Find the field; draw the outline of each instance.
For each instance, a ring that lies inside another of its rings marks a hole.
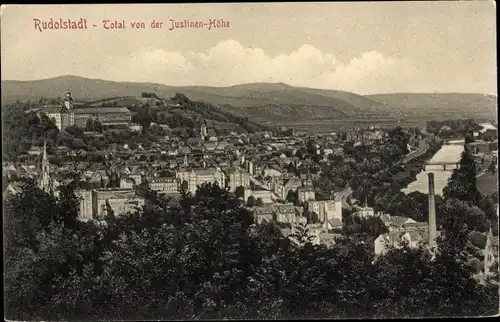
[[[421,127],[425,128],[426,120],[412,119],[400,119],[385,117],[380,117],[368,116],[366,117],[360,117],[356,119],[346,119],[342,120],[331,118],[326,119],[310,120],[299,122],[275,123],[270,123],[278,126],[291,127],[295,128],[295,130],[300,132],[305,131],[316,134],[325,134],[338,131],[346,131],[354,128],[357,126],[364,128],[368,127],[372,125],[382,128],[390,128],[398,126],[407,127]]]

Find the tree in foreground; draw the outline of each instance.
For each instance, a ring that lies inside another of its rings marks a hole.
[[[476,168],[474,159],[471,153],[466,148],[462,153],[458,168],[453,170],[453,172],[449,179],[447,186],[443,190],[443,194],[445,198],[453,198],[469,202],[476,205],[480,199],[480,194],[477,188],[476,181]]]
[[[300,227],[291,233],[295,242],[284,236],[275,223],[255,224],[251,213],[235,195],[215,185],[202,185],[193,196],[188,192],[178,201],[159,199],[136,211],[104,219],[105,223],[82,223],[72,219],[76,216],[71,186],[61,199],[55,199],[32,186],[7,201],[5,210],[6,248],[5,258],[6,312],[8,318],[17,320],[104,319],[204,319],[345,318],[414,316],[489,315],[498,312],[498,287],[490,284],[480,285],[471,276],[471,272],[463,263],[461,249],[464,245],[464,221],[452,220],[447,227],[449,231],[439,242],[438,253],[433,261],[425,249],[404,248],[391,250],[387,255],[375,259],[372,245],[360,238],[347,238],[331,248],[313,243],[308,226]]]

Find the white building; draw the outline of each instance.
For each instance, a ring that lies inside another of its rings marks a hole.
[[[177,171],[176,176],[180,181],[181,186],[183,182],[186,181],[188,185],[188,191],[192,193],[196,193],[197,187],[205,183],[214,183],[223,189],[226,185],[226,177],[224,173],[218,168],[206,168]]]
[[[322,222],[335,219],[342,221],[342,202],[340,198],[335,199],[337,200],[313,201],[309,201],[307,204],[309,212],[313,212],[317,214],[319,218]]]
[[[100,220],[111,212],[115,215],[121,215],[133,210],[136,207],[142,207],[144,204],[144,199],[137,196],[134,189],[96,189],[94,190],[76,190],[75,195],[80,198],[80,207],[79,218],[84,221],[91,220]]]
[[[160,192],[161,193],[174,193],[179,191],[180,187],[179,179],[174,177],[160,177],[156,178],[152,178],[149,182],[149,186],[151,190]]]
[[[315,200],[316,197],[314,189],[311,187],[301,187],[297,189],[298,196],[298,200],[302,202],[311,201]]]
[[[268,190],[255,190],[245,189],[244,198],[246,202],[250,196],[252,196],[256,199],[260,198],[263,202],[265,204],[269,204],[274,203],[273,196],[273,192]]]
[[[374,242],[375,255],[382,255],[386,253],[391,247],[400,248],[403,242],[407,242],[410,247],[414,248],[418,247],[421,242],[428,243],[428,232],[418,230],[413,231],[393,232],[381,235],[376,238]]]
[[[353,215],[364,218],[371,217],[375,216],[375,212],[373,208],[372,207],[364,206],[360,208],[355,212],[354,211]]]
[[[229,186],[231,191],[235,191],[237,187],[242,186],[246,189],[250,186],[250,175],[246,172],[239,168],[237,168],[230,172],[229,177]]]
[[[293,225],[307,222],[307,219],[301,215],[302,207],[297,207],[292,204],[282,204],[284,205],[272,204],[274,205],[259,206],[253,207],[252,210],[254,215],[254,219],[256,223],[269,222],[273,221],[276,222],[289,224]]]

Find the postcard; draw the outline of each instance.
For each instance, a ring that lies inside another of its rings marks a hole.
[[[497,67],[495,2],[489,1],[396,1],[392,2],[250,3],[1,5],[2,191],[3,205],[5,319],[11,321],[86,320],[164,320],[414,318],[499,316]]]

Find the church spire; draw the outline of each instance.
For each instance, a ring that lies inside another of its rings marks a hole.
[[[204,119],[200,129],[200,133],[201,141],[205,141],[205,140],[208,135],[206,120],[207,119]]]
[[[48,162],[47,154],[46,145],[46,140],[44,139],[43,155],[42,163],[43,161],[43,163]]]
[[[46,144],[46,140],[44,140],[43,154],[42,161],[41,177],[39,187],[43,190],[47,192],[49,192],[50,186],[50,165],[48,160]]]
[[[310,168],[310,164],[308,164],[307,171],[306,179],[305,181],[305,185],[303,185],[307,187],[311,187],[313,186],[311,174]]]

